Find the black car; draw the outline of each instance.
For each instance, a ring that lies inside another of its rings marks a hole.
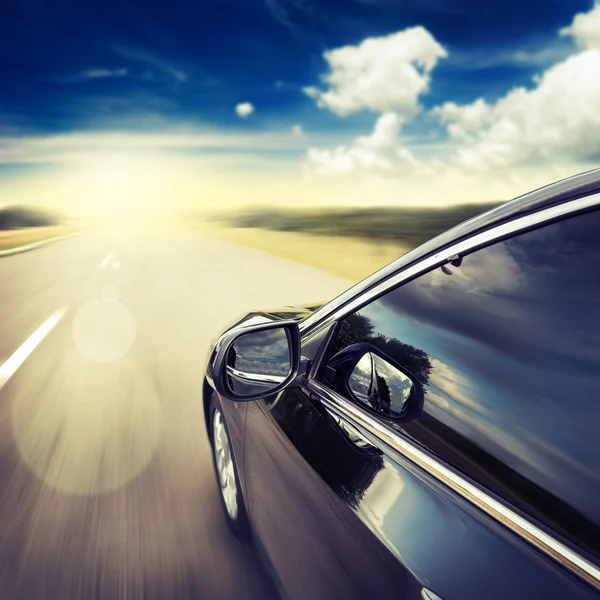
[[[331,599],[386,598],[463,600],[556,598],[568,600],[600,598],[600,173],[598,169],[537,190],[458,226],[405,255],[324,306],[251,313],[220,336],[211,350],[204,389],[205,415],[224,507],[231,528],[241,538],[251,536],[270,564],[282,593],[289,598]]]

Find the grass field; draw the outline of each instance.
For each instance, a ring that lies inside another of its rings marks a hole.
[[[6,250],[26,245],[47,239],[61,236],[76,232],[81,229],[76,227],[67,225],[58,225],[56,226],[36,227],[20,229],[0,230],[0,251]]]
[[[252,208],[213,216],[213,223],[235,228],[257,228],[263,230],[366,239],[377,243],[382,240],[400,245],[415,247],[456,225],[498,205],[498,203],[456,205],[445,207],[397,207],[387,208],[383,207],[335,209],[329,208],[278,208],[274,207]]]
[[[254,228],[228,228],[210,224],[200,226],[201,232],[224,240],[254,248],[285,258],[319,268],[335,275],[358,281],[391,262],[412,248],[391,242],[378,243],[358,238],[309,234],[305,233],[273,231]]]
[[[456,225],[500,204],[494,203],[457,205],[437,208],[385,207],[336,209],[330,208],[305,208],[251,207],[240,211],[212,215],[211,222],[205,225],[207,233],[280,256],[305,263],[353,280],[360,280],[417,246]]]

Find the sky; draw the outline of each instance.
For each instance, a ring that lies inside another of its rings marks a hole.
[[[426,206],[506,200],[563,177],[598,166],[600,154],[600,6],[589,0],[411,0],[172,0],[166,1],[114,0],[86,3],[62,0],[3,0],[0,22],[0,205],[29,204],[57,207],[74,215],[189,214],[259,205],[298,206]]]

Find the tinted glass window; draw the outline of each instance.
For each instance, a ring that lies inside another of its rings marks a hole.
[[[441,267],[401,286],[342,321],[329,356],[356,342],[370,342],[420,379],[426,392],[423,410],[412,422],[394,425],[415,440],[502,497],[596,554],[600,554],[600,321],[600,213],[594,211],[521,234],[466,256],[458,266]]]

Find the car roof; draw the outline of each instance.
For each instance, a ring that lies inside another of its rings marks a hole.
[[[306,319],[306,323],[300,327],[309,330],[327,314],[339,309],[350,300],[366,292],[394,275],[400,270],[425,258],[474,235],[481,233],[518,218],[544,210],[551,207],[567,203],[595,193],[600,192],[600,167],[562,180],[528,193],[468,220],[435,237],[409,252],[355,285]]]

